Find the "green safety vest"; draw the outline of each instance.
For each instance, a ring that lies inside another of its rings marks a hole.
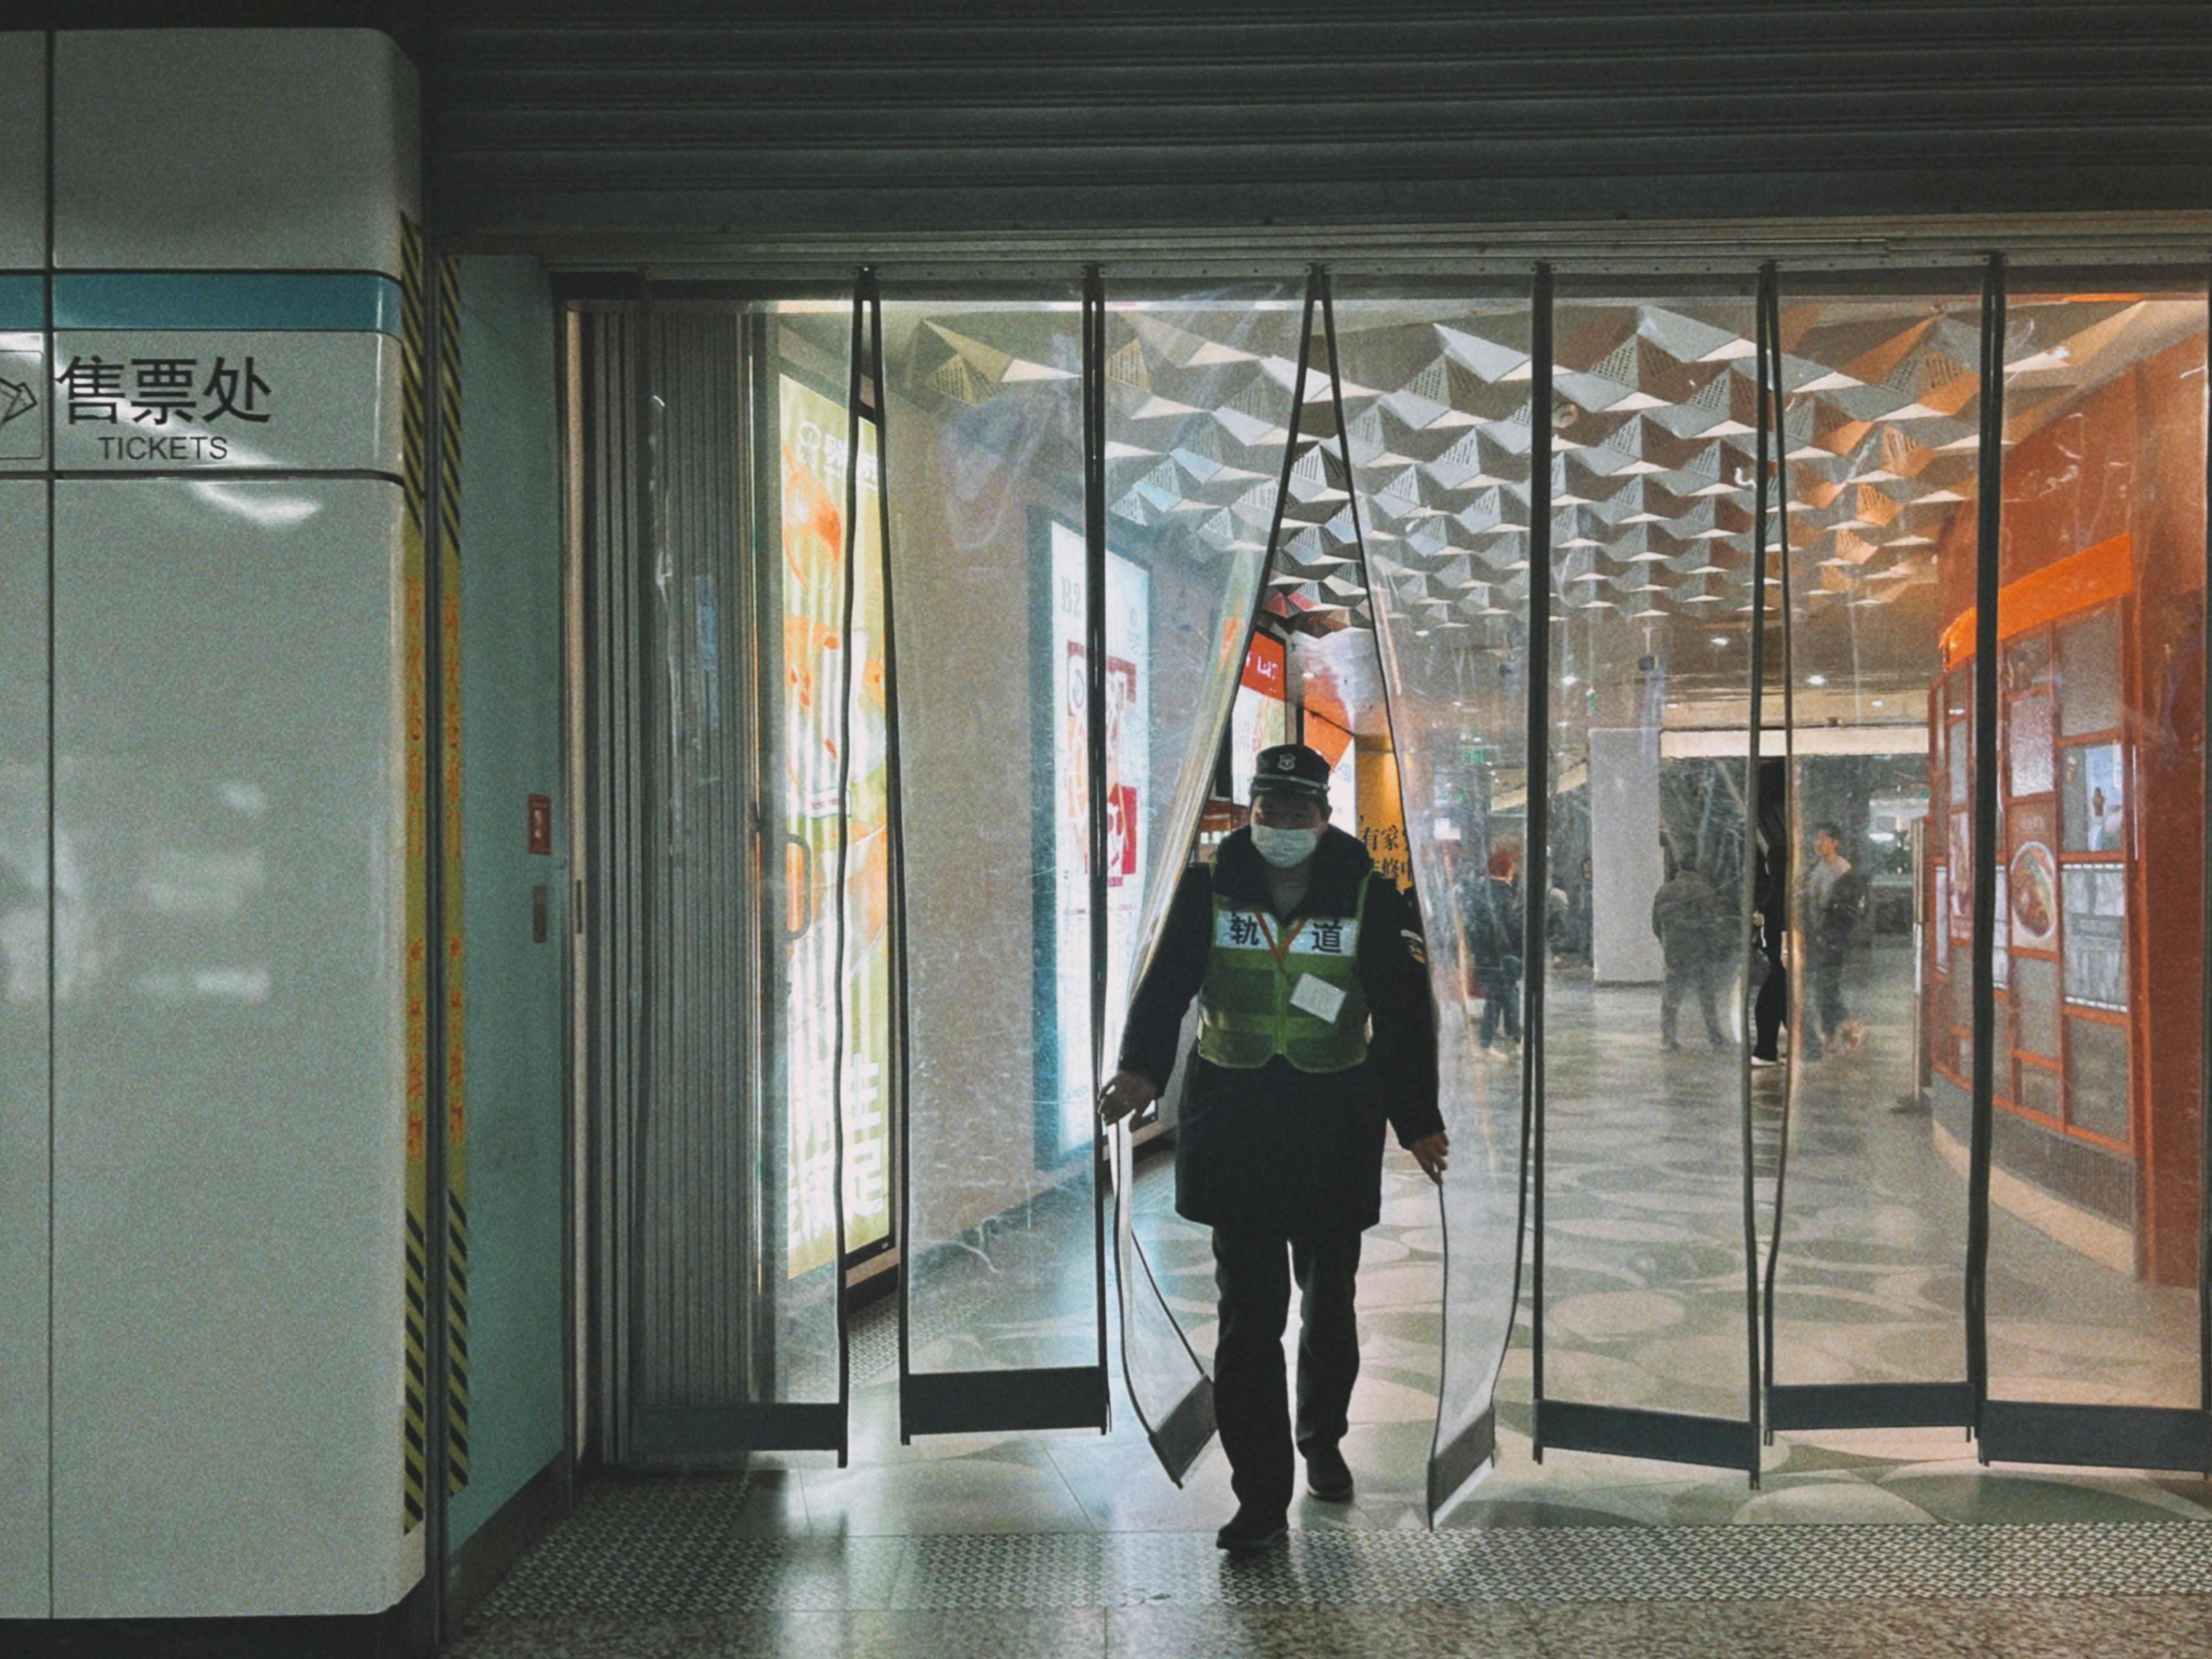
[[[1218,1066],[1237,1069],[1258,1068],[1279,1054],[1302,1072],[1322,1073],[1347,1070],[1366,1059],[1368,1010],[1358,971],[1357,950],[1368,888],[1364,878],[1352,917],[1306,917],[1285,924],[1264,910],[1237,905],[1217,893],[1213,901],[1213,937],[1200,994],[1200,1054]]]

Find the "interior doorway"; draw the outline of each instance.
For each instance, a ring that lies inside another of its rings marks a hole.
[[[1419,896],[1431,951],[1456,1166],[1431,1222],[1401,1217],[1407,1291],[1433,1243],[1436,1284],[1393,1340],[1431,1371],[1422,1512],[1444,1513],[1504,1445],[1763,1473],[1780,1435],[1951,1431],[1999,1457],[2189,1468],[2204,1462],[2203,998],[2178,945],[2202,933],[2203,540],[2203,288],[2016,279],[1990,268],[1865,278],[1781,275],[1420,294],[1322,276],[1168,294],[1071,278],[1012,293],[579,303],[568,323],[586,933],[579,1053],[590,1195],[586,1368],[593,1442],[613,1465],[703,1464],[945,1434],[1109,1428],[1118,1406],[1178,1479],[1206,1440],[1208,1292],[1171,1206],[1089,1116],[1097,1066],[1182,860],[1235,823],[1234,757],[1263,734],[1268,641],[1290,688],[1274,718],[1341,731],[1347,792]],[[1480,958],[1474,907],[1503,852],[1526,918],[1517,977]],[[873,1269],[898,1279],[881,1316],[860,1321],[845,1287]],[[855,1397],[890,1377],[892,1426],[855,1432]],[[1501,1060],[1490,1017],[1510,1001],[1530,1040]],[[2187,830],[2158,848],[2139,830],[2146,811]]]

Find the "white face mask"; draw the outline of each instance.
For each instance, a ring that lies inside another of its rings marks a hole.
[[[1313,857],[1322,832],[1319,827],[1299,829],[1255,824],[1250,825],[1250,836],[1255,848],[1267,863],[1279,869],[1291,869]]]

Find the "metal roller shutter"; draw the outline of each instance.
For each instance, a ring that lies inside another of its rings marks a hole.
[[[1378,9],[1294,0],[1173,5],[1064,0],[1055,5],[834,0],[718,6],[449,0],[434,9],[432,180],[438,228],[459,246],[691,250],[799,240],[1137,233],[1249,227],[1522,226],[1598,222],[2201,210],[2212,153],[2212,6],[2179,3],[1789,3],[1423,0]]]

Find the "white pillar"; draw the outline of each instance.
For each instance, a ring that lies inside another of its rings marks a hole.
[[[1650,983],[1662,978],[1662,949],[1650,926],[1651,901],[1665,875],[1661,841],[1660,735],[1656,727],[1592,728],[1589,732],[1590,832],[1592,870],[1592,974],[1596,983]]]

